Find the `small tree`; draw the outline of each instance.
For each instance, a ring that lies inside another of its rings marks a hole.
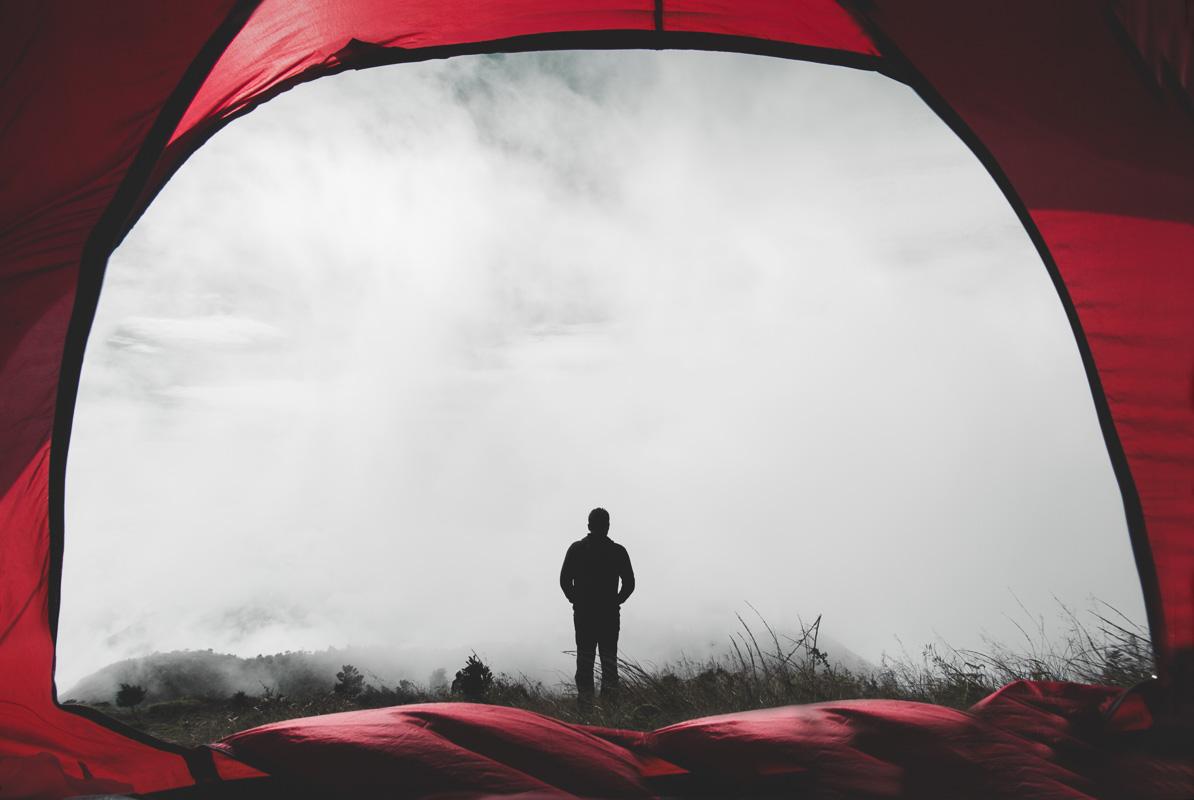
[[[462,694],[467,700],[482,701],[486,699],[493,687],[494,677],[490,669],[474,652],[467,660],[465,665],[461,670],[457,671],[451,689],[453,693]]]
[[[136,706],[142,702],[145,698],[147,693],[145,688],[139,685],[134,685],[121,683],[120,688],[116,695],[116,705],[123,708],[129,708],[136,717]]]
[[[337,694],[347,698],[353,698],[359,695],[363,689],[364,677],[354,665],[343,665],[341,671],[336,674],[337,681],[332,690]]]

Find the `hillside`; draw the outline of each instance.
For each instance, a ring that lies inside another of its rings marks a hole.
[[[254,696],[267,692],[291,696],[314,695],[329,692],[335,681],[335,674],[345,663],[355,664],[377,682],[397,682],[402,670],[388,657],[377,651],[360,648],[329,649],[317,652],[295,651],[245,658],[209,650],[186,650],[156,653],[113,663],[82,679],[67,691],[59,692],[64,700],[91,704],[112,701],[121,683],[140,685],[147,690],[146,702],[153,703],[195,698],[227,698],[239,692]]]

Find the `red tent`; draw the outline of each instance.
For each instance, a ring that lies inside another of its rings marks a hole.
[[[63,504],[65,463],[84,348],[108,257],[173,171],[226,122],[292,86],[336,71],[469,53],[572,48],[683,48],[746,52],[873,70],[910,85],[977,154],[1017,211],[1057,288],[1074,332],[1121,492],[1161,675],[1154,712],[1189,720],[1194,682],[1194,98],[1194,11],[1187,0],[653,0],[505,0],[491,3],[413,0],[227,0],[165,5],[148,0],[90,3],[4,1],[0,6],[0,658],[0,796],[55,796],[120,788],[146,792],[255,773],[232,755],[276,772],[299,762],[367,776],[378,753],[407,757],[397,774],[428,791],[567,791],[577,794],[634,794],[704,767],[707,780],[745,783],[799,773],[853,780],[853,794],[917,793],[909,764],[992,761],[1016,766],[1039,795],[1081,798],[1095,779],[1058,755],[1085,713],[1109,700],[1091,687],[1012,686],[961,721],[944,709],[886,703],[842,704],[687,723],[648,736],[532,724],[516,714],[476,709],[371,712],[356,721],[316,720],[239,735],[217,749],[184,750],[141,736],[75,708],[59,707],[52,679],[64,535]],[[458,784],[438,780],[430,764],[459,763]],[[558,744],[555,771],[535,772],[532,763]],[[982,777],[939,767],[930,773],[959,776],[955,794]],[[394,744],[386,730],[442,732]],[[284,755],[278,743],[302,744],[302,756]],[[626,783],[600,782],[616,772]],[[905,777],[892,784],[893,763]]]

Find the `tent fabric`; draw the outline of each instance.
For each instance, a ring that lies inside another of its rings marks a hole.
[[[508,0],[500,3],[412,0],[213,0],[164,7],[150,0],[91,3],[1,1],[0,13],[0,577],[0,796],[17,796],[33,784],[109,791],[118,784],[142,792],[185,785],[220,772],[207,757],[122,730],[97,715],[58,706],[52,676],[62,557],[69,532],[63,521],[65,462],[82,356],[108,256],[172,172],[227,121],[299,82],[344,69],[465,53],[570,47],[690,47],[757,52],[876,70],[909,84],[965,140],[999,183],[1036,244],[1070,319],[1120,486],[1161,675],[1175,697],[1194,690],[1194,190],[1191,15],[1182,0],[955,2],[948,0],[669,0],[665,2]]]
[[[345,47],[353,40],[400,51],[447,47],[477,42],[565,32],[604,31],[652,31],[656,25],[654,3],[607,0],[573,5],[545,0],[513,0],[492,4],[407,3],[399,11],[387,0],[368,0],[339,4],[298,4],[281,0],[265,0],[221,58],[172,134],[173,143],[195,128],[214,119],[225,119],[252,105],[274,86],[313,77],[341,66]],[[759,37],[818,47],[872,54],[875,49],[853,18],[832,0],[793,4],[754,0],[727,7],[706,2],[671,2],[665,12],[667,30]]]
[[[1194,762],[1180,754],[1142,759],[1121,743],[1146,724],[1144,709],[1123,706],[1107,726],[1099,721],[1119,693],[1117,689],[1069,684],[1016,682],[980,702],[968,712],[905,701],[846,701],[777,708],[696,719],[646,733],[574,725],[519,709],[461,703],[438,703],[343,713],[271,724],[230,736],[214,747],[269,772],[271,788],[295,792],[348,792],[368,796],[486,796],[490,795],[640,797],[722,794],[830,798],[950,797],[1079,800],[1091,798],[1188,798],[1194,791]]]
[[[1165,668],[1180,657],[1188,670],[1194,639],[1194,318],[1194,125],[1187,94],[1160,92],[1112,16],[1091,3],[1039,3],[1030,15],[1005,14],[1003,5],[878,3],[873,17],[990,153],[1029,215],[1030,232],[1037,232],[1062,293],[1070,298],[1099,404],[1105,403],[1105,429],[1117,468],[1129,521],[1133,525],[1153,636]]]
[[[165,19],[154,2],[105,4],[37,4],[10,2],[0,7],[0,383],[0,796],[26,796],[33,785],[107,792],[119,787],[164,787],[192,782],[192,774],[180,753],[146,745],[56,705],[52,677],[54,652],[51,601],[58,591],[51,523],[51,441],[66,339],[87,242],[109,208],[163,106],[205,44],[231,12],[229,3],[198,3]]]

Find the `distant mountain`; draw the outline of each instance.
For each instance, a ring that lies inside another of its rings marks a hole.
[[[147,688],[146,702],[159,702],[189,697],[225,698],[239,691],[260,696],[267,688],[273,692],[294,696],[330,691],[335,682],[335,675],[344,664],[354,664],[366,675],[368,682],[396,682],[399,671],[383,656],[368,650],[348,648],[311,652],[299,651],[245,658],[223,653],[187,650],[158,653],[113,663],[82,679],[68,691],[60,693],[60,697],[81,702],[112,702],[121,683],[135,684]],[[385,671],[381,678],[374,677],[375,669]]]

